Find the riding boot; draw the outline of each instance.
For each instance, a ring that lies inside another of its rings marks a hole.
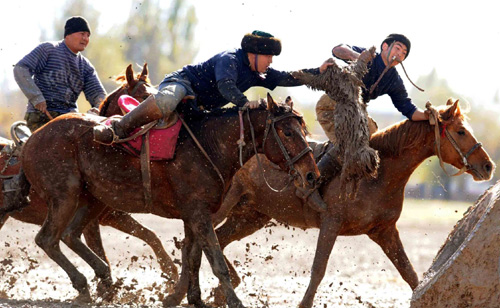
[[[155,96],[151,95],[134,109],[118,120],[112,120],[111,126],[107,126],[99,125],[94,128],[94,140],[101,143],[110,144],[119,139],[127,138],[133,130],[139,127],[164,117],[164,115],[161,110],[156,101]]]
[[[334,149],[332,148],[323,156],[317,164],[321,176],[320,181],[322,183],[326,183],[339,174],[341,170],[341,166],[337,159],[334,156],[333,151]],[[319,200],[309,198],[309,196],[302,191],[296,189],[296,195],[301,198],[313,209],[320,212],[324,212],[327,208],[327,204],[321,198],[321,196]]]
[[[342,168],[337,158],[333,154],[335,148],[332,148],[321,158],[317,164],[321,177],[321,182],[326,183],[339,174]]]

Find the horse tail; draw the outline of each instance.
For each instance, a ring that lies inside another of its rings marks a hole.
[[[22,209],[30,204],[29,195],[30,190],[31,186],[30,182],[28,181],[22,168],[21,168],[19,173],[12,178],[7,180],[4,180],[2,189],[4,197],[3,203],[3,207],[0,208],[0,222],[5,215],[9,213],[14,211],[18,211]]]

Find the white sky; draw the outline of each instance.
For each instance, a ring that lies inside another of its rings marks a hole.
[[[243,35],[256,29],[269,32],[281,39],[283,47],[282,54],[274,59],[273,67],[282,70],[292,70],[319,66],[326,59],[331,56],[331,48],[340,43],[370,47],[374,45],[378,47],[387,34],[397,32],[407,35],[412,43],[411,54],[405,62],[405,66],[411,78],[416,81],[419,76],[428,74],[433,68],[437,69],[438,75],[446,80],[453,90],[468,98],[476,104],[489,104],[500,89],[500,56],[500,15],[496,1],[429,0],[415,1],[366,1],[290,0],[286,1],[268,0],[228,0],[222,1],[190,0],[195,6],[198,19],[195,39],[200,51],[195,61],[202,61],[223,50],[239,46]],[[15,86],[12,74],[12,66],[39,43],[40,29],[52,27],[52,21],[62,10],[65,0],[42,1],[28,0],[4,1],[0,13],[0,76]],[[89,0],[101,13],[100,28],[94,30],[94,35],[99,35],[114,25],[122,23],[129,17],[130,0]],[[315,101],[309,97],[318,97],[320,93],[301,87],[290,92],[300,100]],[[388,100],[381,103],[377,100],[369,104],[385,108],[394,109]],[[415,102],[421,109],[426,102]],[[407,82],[408,91],[413,86]],[[405,81],[404,72],[399,71]],[[445,102],[433,102],[440,105]]]

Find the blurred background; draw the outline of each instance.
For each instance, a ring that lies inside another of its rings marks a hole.
[[[281,39],[283,46],[282,54],[274,59],[273,67],[280,70],[294,70],[317,67],[331,55],[331,49],[341,43],[366,47],[376,46],[378,51],[382,40],[390,33],[402,33],[408,36],[412,43],[411,53],[404,63],[410,78],[426,92],[419,92],[410,84],[399,65],[398,69],[415,104],[422,109],[429,100],[435,105],[445,104],[448,98],[459,99],[463,109],[468,110],[469,121],[477,138],[498,165],[500,161],[499,138],[500,124],[500,60],[492,55],[500,49],[500,29],[497,22],[498,13],[490,2],[471,3],[464,1],[422,1],[402,5],[400,1],[295,1],[257,0],[253,1],[153,0],[56,0],[48,2],[29,0],[3,2],[0,17],[2,32],[0,43],[0,136],[10,138],[8,131],[13,122],[23,119],[27,101],[15,83],[12,71],[14,65],[41,42],[62,39],[65,20],[72,15],[83,15],[90,23],[92,30],[91,41],[83,54],[93,63],[108,93],[117,87],[113,76],[120,75],[131,62],[137,72],[145,61],[149,64],[151,82],[157,85],[165,75],[187,64],[203,61],[221,51],[239,46],[243,35],[256,29],[269,32]],[[475,201],[482,192],[498,180],[498,176],[489,182],[475,183],[469,175],[450,178],[440,169],[438,159],[434,157],[418,167],[407,187],[407,198]],[[327,140],[315,118],[314,107],[322,92],[313,91],[303,86],[295,88],[279,88],[271,93],[278,101],[290,94],[294,100],[296,108],[304,114],[314,139],[322,141]],[[381,129],[403,119],[386,96],[369,103],[368,110]],[[255,88],[246,93],[252,99],[266,96],[267,89]],[[83,112],[90,108],[83,95],[79,99],[79,110]]]

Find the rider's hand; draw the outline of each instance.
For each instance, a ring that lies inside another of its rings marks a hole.
[[[99,115],[99,108],[95,107],[90,108],[87,112],[89,114]]]
[[[44,102],[41,102],[33,106],[37,109],[37,110],[43,113],[45,113],[47,110],[47,106],[46,101],[42,101]]]
[[[328,67],[333,65],[334,63],[334,62],[333,58],[330,58],[326,60],[320,67],[320,73],[324,73]]]
[[[249,107],[251,109],[255,109],[259,107],[260,103],[258,100],[254,100],[256,101],[250,101],[245,104],[244,107]]]

